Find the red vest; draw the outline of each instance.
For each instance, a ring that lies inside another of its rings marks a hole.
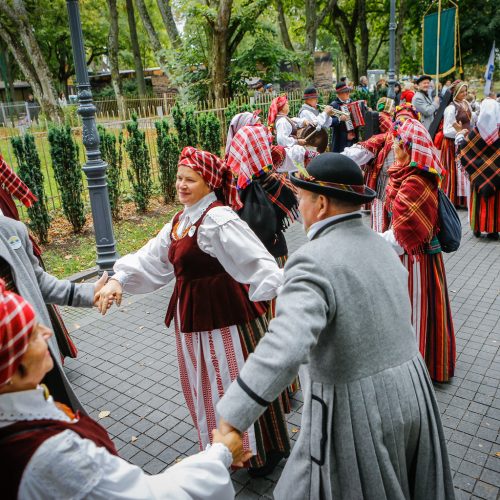
[[[176,240],[171,233],[171,242],[168,257],[173,266],[176,279],[175,287],[169,304],[165,321],[168,328],[175,315],[176,307],[179,302],[180,320],[180,330],[184,333],[207,331],[246,323],[264,314],[267,309],[267,302],[252,302],[248,297],[248,288],[234,280],[224,269],[217,259],[212,257],[200,249],[197,242],[197,232],[206,213],[214,207],[223,205],[217,201],[210,205],[194,226],[195,232]],[[177,213],[173,220],[172,225],[173,231],[179,219],[181,213]]]
[[[117,451],[106,430],[96,422],[87,416],[79,416],[78,421],[73,423],[53,420],[20,421],[0,429],[0,481],[2,485],[2,497],[6,500],[16,500],[18,496],[18,490],[26,466],[35,452],[44,441],[66,430],[72,430],[81,437],[93,441],[97,446],[104,447],[113,455],[117,455]]]

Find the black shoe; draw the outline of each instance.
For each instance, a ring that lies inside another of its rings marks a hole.
[[[489,233],[487,234],[487,238],[492,240],[497,241],[499,240],[499,233],[497,232],[493,232],[495,233]]]
[[[476,238],[480,238],[481,236],[481,231],[474,231],[473,233]]]
[[[267,457],[266,461],[264,465],[260,467],[252,467],[248,469],[248,473],[250,477],[255,478],[264,477],[270,475],[283,458],[288,458],[289,454],[281,452],[273,451],[267,452]]]

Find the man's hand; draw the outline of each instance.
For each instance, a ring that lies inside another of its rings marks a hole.
[[[101,290],[108,280],[108,275],[107,271],[104,271],[102,275],[97,281],[95,284],[94,289],[94,296],[95,298],[100,290]]]
[[[114,301],[117,305],[121,305],[122,295],[122,286],[117,280],[111,279],[106,285],[101,288],[99,292],[95,295],[94,299],[94,303],[98,308],[102,315],[105,315],[107,311],[111,306]]]
[[[329,105],[326,105],[324,109],[324,111],[327,115],[332,116],[333,112],[333,107]]]
[[[297,144],[301,146],[305,146],[306,145],[306,141],[303,139],[298,139],[297,142]]]
[[[213,443],[221,443],[225,445],[230,451],[232,455],[233,459],[232,465],[241,467],[245,461],[249,460],[253,455],[251,451],[244,451],[243,446],[242,438],[240,433],[234,430],[226,434],[222,434],[217,428],[212,431]]]
[[[339,120],[344,122],[348,121],[350,117],[347,116],[343,114],[343,116],[342,114],[339,118]]]

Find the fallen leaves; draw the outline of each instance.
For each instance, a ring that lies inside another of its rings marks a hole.
[[[111,412],[107,410],[102,410],[104,411],[100,411],[98,415],[98,418],[101,419],[105,418],[109,416]]]
[[[291,432],[294,433],[298,433],[300,429],[296,428],[292,428]]]
[[[131,440],[132,443],[138,440],[138,437],[134,436],[133,437],[132,435]]]

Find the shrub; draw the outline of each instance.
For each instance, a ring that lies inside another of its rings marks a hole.
[[[221,125],[216,115],[212,112],[208,113],[200,113],[198,116],[198,142],[202,150],[208,151],[218,156],[221,154]]]
[[[177,167],[180,151],[179,141],[176,135],[172,134],[167,119],[155,122],[157,132],[157,146],[158,152],[159,174],[161,190],[165,203],[174,201],[176,192],[175,187]]]
[[[127,125],[129,137],[125,142],[125,147],[130,159],[130,168],[127,169],[127,175],[133,189],[133,198],[138,211],[141,212],[146,212],[148,207],[152,192],[153,185],[151,175],[150,157],[145,138],[145,133],[139,130],[137,116],[134,114],[131,121]]]
[[[63,126],[57,127],[55,126],[50,128],[48,136],[50,147],[50,154],[52,161],[55,179],[61,195],[63,211],[65,216],[71,224],[75,233],[80,232],[83,228],[85,221],[84,205],[82,200],[83,184],[81,167],[78,158],[78,148],[71,134],[71,130],[69,126]]]
[[[182,109],[178,100],[172,109],[172,116],[179,141],[179,145],[181,149],[187,146],[197,147],[197,125],[195,117],[195,110],[193,106],[187,105]]]
[[[23,137],[12,137],[11,141],[18,164],[18,172],[19,176],[26,184],[38,199],[27,211],[30,219],[28,226],[35,234],[41,243],[46,243],[48,239],[48,232],[50,225],[50,218],[47,207],[47,199],[44,190],[44,179],[42,171],[40,159],[36,147],[33,135],[28,133]]]
[[[123,151],[122,147],[123,141],[123,135],[121,131],[118,137],[118,141],[114,134],[108,132],[103,126],[98,126],[100,141],[100,149],[103,160],[108,164],[107,172],[107,180],[111,211],[113,219],[118,221],[121,205],[121,174],[123,162]]]

